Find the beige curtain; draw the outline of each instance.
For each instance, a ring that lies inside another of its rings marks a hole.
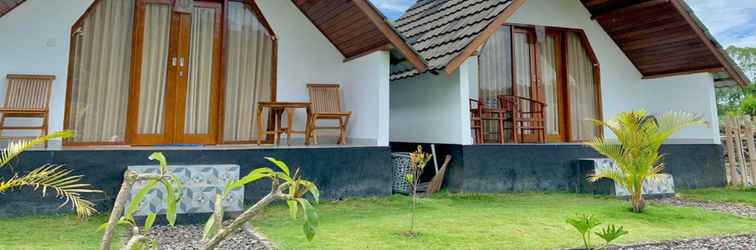
[[[480,63],[479,70],[480,74],[479,89],[479,100],[489,106],[498,106],[496,96],[503,95],[512,95],[512,81],[511,30],[510,26],[501,26],[482,48],[479,58]]]
[[[567,37],[567,68],[569,92],[571,115],[570,119],[571,127],[571,140],[576,141],[583,141],[593,139],[597,134],[597,128],[593,124],[591,120],[598,118],[597,113],[595,86],[593,71],[593,64],[587,53],[583,47],[581,42],[581,38],[575,33],[570,33]]]
[[[192,16],[192,24],[188,80],[184,129],[184,134],[207,134],[209,130],[210,105],[212,89],[213,57],[214,37],[215,32],[215,9],[203,8],[194,8]]]
[[[559,134],[559,113],[558,92],[556,48],[556,39],[552,36],[547,36],[543,41],[539,42],[540,60],[540,74],[544,91],[544,102],[546,103],[545,112],[545,118],[546,134],[553,135]]]
[[[494,108],[499,106],[497,96],[502,95],[512,95],[512,57],[511,26],[501,26],[482,48],[479,58],[479,73],[480,77],[479,84],[479,99],[483,105]],[[484,121],[485,141],[498,141],[498,127],[499,125],[497,121]],[[509,137],[509,131],[505,131],[505,137]]]
[[[224,141],[247,141],[256,139],[254,131],[256,122],[255,115],[258,102],[270,100],[271,92],[273,45],[272,37],[256,17],[253,10],[245,4],[237,2],[229,2],[228,9],[228,17],[226,43],[226,59],[224,113]]]
[[[67,127],[77,132],[74,142],[124,142],[130,75],[132,31],[134,0],[105,0],[97,3],[90,15],[84,18],[82,25],[75,35],[74,44],[75,57],[70,59],[74,69],[71,76],[70,105]]]
[[[145,14],[142,59],[140,81],[140,85],[138,121],[138,134],[162,134],[164,130],[164,117],[166,82],[166,73],[168,61],[168,54],[171,16],[172,12],[172,7],[167,5],[148,4],[145,9]]]
[[[530,52],[531,52],[527,34],[523,33],[514,33],[513,41],[514,45],[515,76],[516,88],[516,94],[519,96],[529,98],[531,97],[531,85],[532,81],[531,74],[531,63]]]

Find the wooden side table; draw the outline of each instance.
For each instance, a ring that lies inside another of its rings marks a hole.
[[[262,145],[262,136],[273,135],[274,137],[274,145],[279,145],[279,139],[280,135],[285,133],[287,136],[287,145],[291,145],[291,138],[292,134],[301,134],[305,135],[305,145],[309,145],[310,131],[309,126],[305,126],[305,131],[295,131],[293,128],[293,122],[296,109],[305,109],[307,116],[306,124],[310,123],[312,112],[311,103],[307,102],[278,102],[273,101],[269,102],[258,102],[256,117],[257,144]],[[263,112],[265,108],[268,108],[273,116],[274,123],[273,130],[268,129],[264,129],[263,118]],[[287,128],[281,128],[281,121],[285,111],[287,118]]]

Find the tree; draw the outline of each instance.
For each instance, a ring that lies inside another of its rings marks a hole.
[[[630,192],[633,211],[637,213],[641,213],[645,205],[642,193],[644,182],[648,179],[656,179],[663,170],[662,156],[659,151],[663,143],[672,135],[682,129],[694,125],[705,124],[704,120],[696,114],[684,112],[670,112],[657,117],[649,116],[645,110],[625,112],[619,114],[614,120],[606,121],[594,121],[597,125],[604,126],[610,129],[619,143],[611,142],[603,138],[596,138],[586,144],[611,160],[618,166],[617,170],[610,169],[596,170],[588,179],[594,182],[603,178],[607,178],[622,186]]]

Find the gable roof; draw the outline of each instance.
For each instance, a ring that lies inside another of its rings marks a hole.
[[[723,50],[683,1],[679,0],[580,0],[603,28],[620,47],[645,78],[652,78],[699,72],[724,72],[732,79],[743,86],[749,82],[742,72]],[[441,70],[452,73],[488,39],[490,35],[524,4],[526,0],[418,0],[395,24],[398,30],[424,59],[428,61],[428,70],[434,71]],[[400,64],[392,68],[391,80],[395,80],[413,76],[423,72]]]
[[[468,52],[470,45],[478,44],[482,45],[498,27],[526,1],[522,0],[419,0],[402,15],[394,24],[397,30],[406,38],[408,43],[427,61],[428,70],[432,71],[446,69],[448,73],[452,73],[474,50]],[[411,76],[423,72],[407,67],[395,68],[391,79],[398,79]]]
[[[25,1],[26,0],[0,0],[0,17],[4,16],[6,14]]]
[[[425,63],[393,28],[382,14],[370,3],[366,0],[291,0],[300,10],[326,37],[342,54],[348,60],[362,56],[379,49],[386,48],[390,45],[400,51],[405,58],[411,63],[413,67],[421,71],[425,70]]]
[[[728,55],[684,1],[680,0],[581,0],[584,5],[592,14],[592,18],[598,22],[644,76],[644,78],[653,78],[699,72],[719,73],[720,81],[728,78],[742,85],[747,85],[749,81],[738,66]]]

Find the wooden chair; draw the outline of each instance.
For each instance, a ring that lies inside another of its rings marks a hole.
[[[0,139],[8,140],[33,138],[37,136],[5,136],[6,130],[14,130],[18,131],[31,130],[40,130],[40,135],[47,135],[48,123],[49,103],[52,85],[55,76],[41,75],[17,75],[9,74],[7,77],[7,86],[4,105],[0,110],[1,119],[0,120]],[[38,118],[42,120],[41,126],[10,126],[6,125],[8,118]]]
[[[503,144],[506,142],[505,135],[505,131],[512,128],[507,128],[505,124],[510,121],[512,116],[505,110],[498,107],[489,107],[478,100],[470,99],[471,111],[471,128],[480,132],[475,139],[478,144],[486,143],[486,139],[490,135],[496,135],[497,143]],[[492,125],[497,128],[492,129]]]
[[[473,134],[474,144],[482,144],[484,143],[482,119],[482,112],[483,108],[479,100],[474,99],[470,98],[469,101],[469,105],[471,120],[471,129]]]
[[[310,133],[310,136],[305,139],[309,142],[310,138],[314,138],[314,143],[318,144],[317,130],[322,129],[330,129],[339,130],[338,144],[347,144],[347,138],[346,140],[348,124],[352,112],[342,112],[341,107],[341,99],[340,86],[337,84],[307,84],[308,90],[313,112],[308,125]],[[317,124],[319,120],[336,120],[340,124],[337,126],[318,126]]]
[[[513,140],[516,142],[524,143],[526,138],[529,139],[535,139],[536,142],[541,143],[545,142],[545,119],[544,112],[546,105],[545,103],[532,99],[518,96],[506,95],[497,96],[502,109],[506,110],[512,114],[512,118]],[[535,136],[524,133],[528,131],[535,132]]]

